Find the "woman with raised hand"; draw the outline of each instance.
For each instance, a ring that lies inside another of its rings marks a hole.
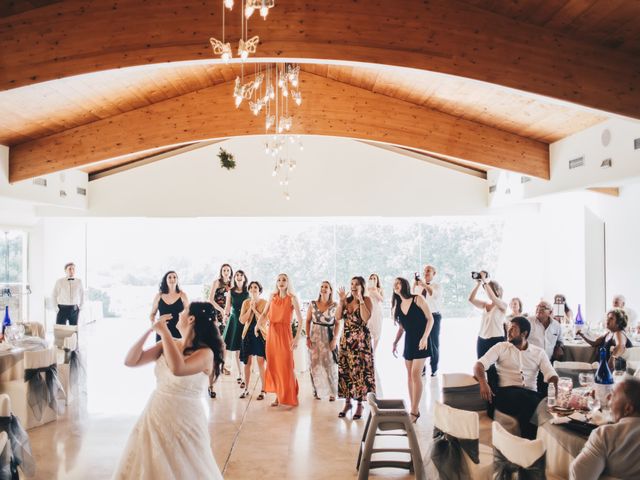
[[[367,324],[371,316],[372,306],[371,298],[364,296],[366,288],[364,277],[356,276],[351,279],[350,292],[348,296],[343,286],[339,290],[339,302],[336,313],[336,319],[344,321],[343,333],[340,342],[338,365],[339,375],[339,396],[345,399],[344,409],[338,414],[340,418],[345,417],[348,411],[352,408],[351,399],[355,399],[357,403],[357,408],[352,418],[356,420],[361,418],[363,410],[362,404],[368,392],[375,392],[375,380],[374,361],[371,335]],[[340,323],[337,321],[334,334],[337,338]]]
[[[233,278],[233,285],[226,298],[225,313],[228,317],[228,321],[224,331],[223,336],[227,352],[232,352],[233,359],[237,369],[237,382],[242,390],[246,389],[246,384],[242,377],[242,371],[240,359],[240,353],[242,341],[242,335],[243,327],[239,320],[242,304],[249,296],[247,289],[247,278],[245,274],[242,270],[237,270]]]
[[[271,296],[258,322],[258,329],[264,328],[267,317],[270,321],[266,340],[266,351],[267,365],[265,375],[265,390],[276,395],[275,399],[270,406],[286,405],[293,406],[298,406],[298,392],[299,388],[294,369],[293,351],[297,346],[298,339],[302,329],[298,328],[294,339],[292,332],[293,313],[302,326],[302,318],[297,297],[293,294],[289,279],[286,274],[282,273],[277,276],[276,290]]]
[[[251,281],[248,287],[249,298],[244,301],[241,308],[240,319],[240,323],[244,325],[242,332],[242,342],[240,354],[240,359],[244,364],[244,369],[246,388],[240,396],[240,398],[246,398],[249,394],[248,389],[250,385],[252,363],[252,359],[257,360],[261,383],[261,393],[257,396],[257,400],[263,400],[265,395],[265,357],[266,359],[265,347],[266,329],[261,329],[257,328],[257,320],[263,312],[267,302],[259,296],[264,291],[260,283],[256,281]]]
[[[177,328],[182,336],[179,340],[173,338],[166,322],[172,318],[171,314],[162,315],[130,349],[125,359],[125,366],[134,367],[155,362],[156,387],[130,436],[114,476],[118,480],[131,479],[194,478],[223,479],[211,451],[211,441],[206,414],[201,400],[208,383],[208,376],[217,377],[223,362],[223,347],[218,328],[214,327],[215,313],[213,306],[208,302],[194,302],[185,307],[179,317]],[[144,345],[148,337],[154,330],[162,340],[145,351]]]
[[[150,316],[151,324],[156,320],[156,314],[163,315],[170,314],[171,318],[167,323],[169,330],[174,338],[180,338],[180,333],[177,328],[177,324],[180,312],[182,312],[188,303],[188,299],[186,293],[180,289],[178,282],[178,277],[175,271],[168,271],[162,278],[159,288],[159,292],[154,299]],[[156,341],[160,341],[159,335],[156,335]]]
[[[371,317],[368,323],[372,337],[374,354],[377,347],[382,331],[382,322],[383,318],[382,309],[382,304],[384,300],[384,293],[380,283],[379,275],[373,272],[369,277],[367,287],[367,293],[372,303],[372,308]]]
[[[306,320],[307,342],[310,358],[310,369],[315,398],[319,399],[325,396],[329,396],[329,401],[335,401],[338,385],[338,374],[337,363],[338,357],[337,346],[337,337],[334,336],[336,304],[333,300],[333,289],[329,281],[323,281],[320,287],[320,291],[317,300],[311,301]]]
[[[410,413],[414,424],[420,416],[419,405],[423,391],[422,374],[426,359],[431,356],[429,336],[434,324],[433,317],[426,300],[420,295],[412,295],[409,280],[399,277],[394,280],[394,290],[392,302],[392,309],[394,317],[398,325],[398,330],[393,345],[393,354],[397,357],[397,345],[404,333],[405,338],[403,354],[408,377],[408,387],[411,405]]]

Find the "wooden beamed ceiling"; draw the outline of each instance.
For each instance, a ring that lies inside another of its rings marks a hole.
[[[355,2],[348,0],[309,3],[303,0],[282,0],[271,12],[267,21],[256,19],[250,23],[250,35],[261,35],[258,57],[296,58],[370,63],[429,70],[492,83],[634,118],[640,118],[640,63],[637,55],[622,49],[605,47],[590,37],[580,38],[580,30],[574,30],[571,35],[489,9],[493,1],[479,6],[458,0],[407,0],[403,2]],[[107,69],[166,62],[211,59],[208,37],[220,34],[221,10],[216,2],[161,0],[146,3],[135,0],[107,1],[65,0],[0,19],[0,49],[3,53],[0,74],[0,89],[8,89],[48,80]],[[227,38],[238,39],[239,22],[228,21]],[[637,17],[624,28],[639,30]],[[597,5],[605,5],[610,0],[598,0]]]
[[[302,72],[300,76],[301,88],[305,96],[302,106],[296,110],[296,133],[349,137],[408,146],[443,157],[476,162],[544,178],[549,178],[549,156],[547,144],[494,128],[312,74]],[[71,168],[139,151],[229,136],[264,134],[264,119],[250,114],[246,110],[230,108],[230,92],[227,84],[210,87],[35,140],[11,147],[10,181],[16,181],[51,172]]]

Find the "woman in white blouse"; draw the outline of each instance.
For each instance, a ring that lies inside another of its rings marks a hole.
[[[502,300],[503,290],[501,286],[495,280],[487,281],[487,273],[482,271],[479,278],[475,281],[477,282],[469,297],[469,301],[483,312],[481,325],[477,343],[477,357],[480,358],[494,345],[505,340],[503,325],[504,325],[507,308],[507,304]],[[484,289],[490,301],[486,302],[476,298],[477,293],[481,286]]]

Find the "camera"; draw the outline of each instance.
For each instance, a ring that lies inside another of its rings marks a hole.
[[[419,281],[420,280],[420,276],[418,272],[415,272],[414,275],[415,281]]]
[[[471,276],[473,280],[480,280],[481,278],[480,272],[471,272]],[[485,273],[485,278],[489,278],[489,273],[485,271],[481,271]]]

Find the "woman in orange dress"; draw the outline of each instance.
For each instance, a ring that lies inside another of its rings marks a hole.
[[[265,375],[265,390],[276,394],[276,398],[271,405],[276,407],[280,404],[292,406],[298,406],[298,383],[295,376],[294,369],[293,351],[296,347],[301,328],[297,329],[296,338],[292,334],[292,320],[294,311],[300,327],[302,323],[302,318],[297,297],[291,291],[288,276],[281,273],[277,278],[276,291],[269,300],[260,318],[258,328],[263,329],[266,317],[269,317],[269,327],[266,340],[266,353],[267,365]]]

